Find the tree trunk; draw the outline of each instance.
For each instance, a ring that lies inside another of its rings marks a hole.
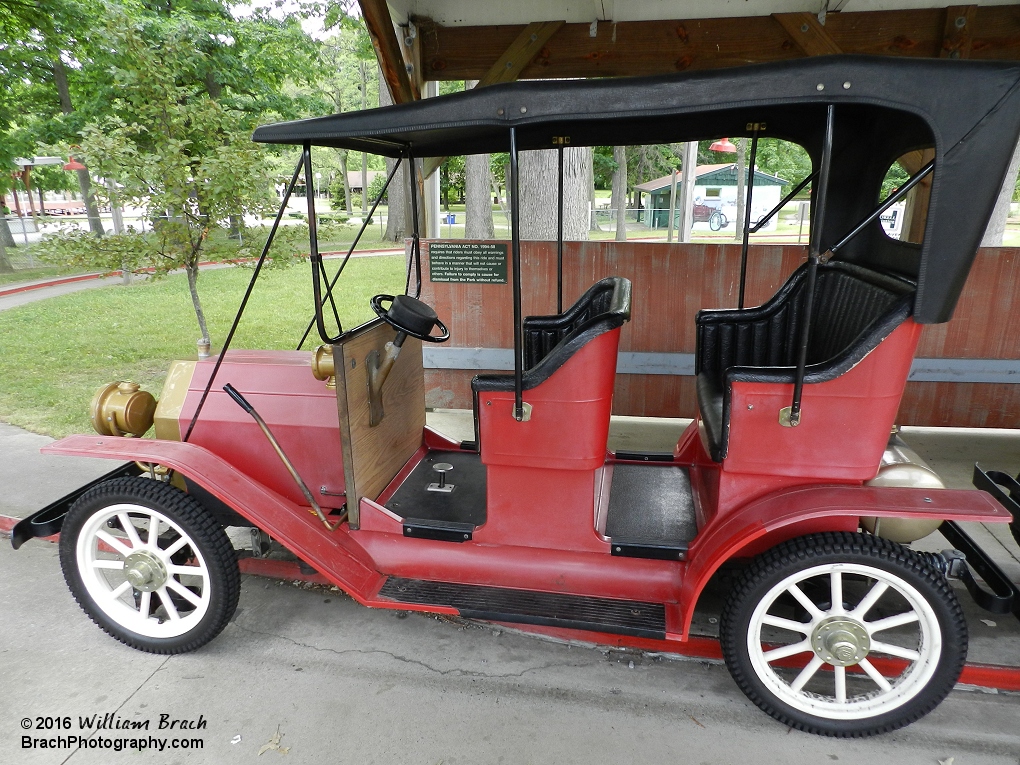
[[[383,241],[403,242],[407,229],[405,210],[405,199],[407,184],[407,174],[404,167],[406,163],[402,163],[402,171],[396,174],[388,187],[387,198],[387,217],[385,231],[383,237]],[[387,106],[393,103],[385,80],[380,71],[379,106]],[[386,159],[387,174],[391,173],[397,160]]]
[[[12,273],[14,270],[7,257],[6,246],[1,236],[0,239],[0,273]]]
[[[627,167],[626,146],[615,146],[613,153],[617,167],[613,176],[611,206],[615,212],[616,228],[615,241],[621,242],[627,240],[626,217],[627,199],[626,195],[627,187]]]
[[[520,204],[521,238],[529,240],[555,240],[557,235],[557,187],[558,165],[557,150],[521,151],[519,164],[520,180]],[[589,203],[592,165],[590,148],[585,147],[569,147],[564,150],[564,211],[563,230],[564,240],[587,240],[589,231]]]
[[[737,165],[736,169],[737,179],[737,190],[735,228],[735,237],[739,242],[743,239],[746,184],[746,156],[747,138],[740,138],[737,143]]]
[[[7,247],[15,248],[16,246],[6,215],[0,214],[0,243]]]
[[[189,288],[193,304],[201,334],[200,342],[211,343],[205,317],[197,289],[197,283],[199,272],[198,256],[190,259],[185,265],[188,281]]]
[[[480,239],[485,240],[495,238],[492,210],[492,196],[490,176],[490,155],[468,155],[465,159],[465,193],[466,219],[465,238],[470,239]]]
[[[353,211],[351,193],[352,195],[348,173],[348,150],[336,150],[339,156],[344,192],[344,203],[346,211],[349,216],[353,216]]]
[[[981,247],[998,247],[1002,246],[1007,221],[1020,167],[1020,143],[1018,143],[1014,150],[1001,188],[981,243]]]
[[[77,175],[83,201],[86,209],[90,230],[96,237],[101,237],[105,233],[93,193],[88,170],[77,170]],[[70,97],[66,71],[63,63],[58,57],[53,63],[54,82],[56,87],[61,105],[62,112],[66,115],[72,114],[74,110]]]

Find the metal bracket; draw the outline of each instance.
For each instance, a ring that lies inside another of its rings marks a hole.
[[[532,405],[526,402],[522,402],[522,415],[518,421],[522,422],[526,422],[530,421],[533,409]],[[516,420],[518,419],[516,415],[516,405],[512,405],[511,416]]]
[[[783,427],[795,427],[799,425],[801,420],[802,411],[797,413],[795,417],[792,412],[792,407],[788,406],[781,409],[779,413],[779,424]]]
[[[999,567],[955,521],[944,521],[939,528],[940,533],[956,548],[964,554],[967,563],[959,572],[959,577],[979,607],[996,614],[1012,614],[1020,620],[1020,592]],[[970,572],[971,567],[984,581],[988,589],[981,586]]]

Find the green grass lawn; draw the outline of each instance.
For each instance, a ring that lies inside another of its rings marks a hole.
[[[158,397],[171,360],[194,358],[199,332],[184,275],[175,275],[164,279],[84,291],[0,312],[0,420],[54,437],[91,432],[87,411],[93,394],[102,384],[121,379],[134,380]],[[283,270],[266,272],[261,276],[231,347],[235,348],[294,349],[310,319],[312,303],[309,267],[302,264]],[[358,325],[372,316],[368,300],[376,293],[402,293],[405,279],[402,255],[351,259],[338,285],[337,304],[345,329]],[[228,268],[202,271],[198,287],[215,349],[221,346],[252,273],[249,268]],[[312,348],[319,342],[314,330],[304,348]],[[327,268],[331,274],[339,262],[327,260]]]

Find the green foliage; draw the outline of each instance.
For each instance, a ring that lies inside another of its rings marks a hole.
[[[172,359],[195,358],[195,337],[184,275],[172,275],[166,279],[140,281],[128,287],[117,286],[74,293],[0,312],[0,420],[56,437],[92,431],[88,416],[90,399],[99,386],[118,379],[132,379],[158,395]],[[310,319],[313,304],[309,268],[293,268],[263,276],[257,284],[233,342],[233,348],[294,349]],[[405,276],[403,255],[351,259],[337,285],[336,300],[344,328],[354,327],[372,317],[369,298],[378,292],[401,293]],[[235,267],[207,271],[203,276],[209,286],[206,306],[210,328],[220,338],[226,334],[251,274]]]
[[[894,192],[905,182],[909,179],[910,175],[902,166],[894,162],[888,170],[883,180],[882,187],[880,194],[880,201],[885,199]]]
[[[386,175],[378,175],[370,182],[368,192],[369,198],[373,203],[378,198],[384,187],[386,182]],[[383,197],[383,204],[387,201],[387,197]],[[393,181],[396,182],[397,178]]]

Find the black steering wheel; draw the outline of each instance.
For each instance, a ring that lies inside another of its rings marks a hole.
[[[449,331],[432,308],[425,303],[408,295],[399,295],[395,297],[391,295],[381,294],[372,297],[370,302],[373,310],[377,315],[400,333],[428,342],[437,343],[446,342],[450,337]],[[431,334],[437,325],[443,333],[435,337]],[[398,333],[398,346],[402,344],[403,339]],[[389,301],[389,308],[384,308],[382,302]]]

